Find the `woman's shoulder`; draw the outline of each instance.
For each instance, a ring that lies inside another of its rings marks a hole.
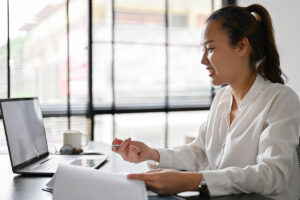
[[[267,109],[264,110],[268,111],[267,119],[272,121],[273,120],[278,118],[276,117],[285,118],[283,117],[297,116],[298,120],[300,119],[300,104],[298,96],[294,90],[288,86],[281,84],[276,83],[272,83],[265,87],[263,91],[263,95],[258,98],[258,101],[265,105]]]
[[[295,91],[291,88],[289,86],[277,83],[269,83],[268,85],[267,83],[264,89],[264,92],[272,96],[276,96],[280,97],[289,98],[299,99],[298,96]]]

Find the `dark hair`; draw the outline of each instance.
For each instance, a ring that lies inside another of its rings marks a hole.
[[[249,61],[250,59],[250,65],[255,71],[259,73],[264,77],[274,83],[279,83],[284,84],[284,80],[281,76],[282,72],[280,68],[280,61],[278,52],[276,46],[274,36],[272,23],[271,18],[267,10],[263,6],[256,4],[254,4],[247,7],[232,6],[228,6],[215,11],[210,16],[206,21],[208,23],[214,21],[220,20],[222,28],[227,32],[229,39],[230,45],[235,46],[242,38],[246,37],[249,41],[252,50],[251,51]]]

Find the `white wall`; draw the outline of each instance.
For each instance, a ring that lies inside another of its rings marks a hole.
[[[275,37],[280,56],[281,62],[281,67],[283,71],[287,76],[289,80],[287,85],[294,89],[300,97],[300,61],[299,63],[300,55],[300,11],[299,13],[300,5],[300,0],[285,0],[287,1],[279,0],[237,0],[237,5],[242,6],[247,6],[255,3],[260,4],[266,8],[269,12],[272,18],[274,27]]]

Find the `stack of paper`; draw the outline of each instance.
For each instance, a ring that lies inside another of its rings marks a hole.
[[[62,164],[58,168],[54,180],[50,181],[50,184],[46,185],[51,187],[51,183],[53,183],[53,200],[81,200],[85,199],[94,200],[121,200],[119,199],[127,200],[131,200],[135,199],[142,200],[148,200],[145,184],[143,181],[133,180],[128,180],[124,174],[111,173],[93,169],[88,168]]]

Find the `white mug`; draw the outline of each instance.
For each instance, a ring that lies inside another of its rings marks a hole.
[[[86,134],[84,134],[78,130],[65,130],[63,133],[63,144],[66,145],[70,145],[74,148],[76,149],[80,149],[85,146],[86,146],[88,142],[88,138]]]

